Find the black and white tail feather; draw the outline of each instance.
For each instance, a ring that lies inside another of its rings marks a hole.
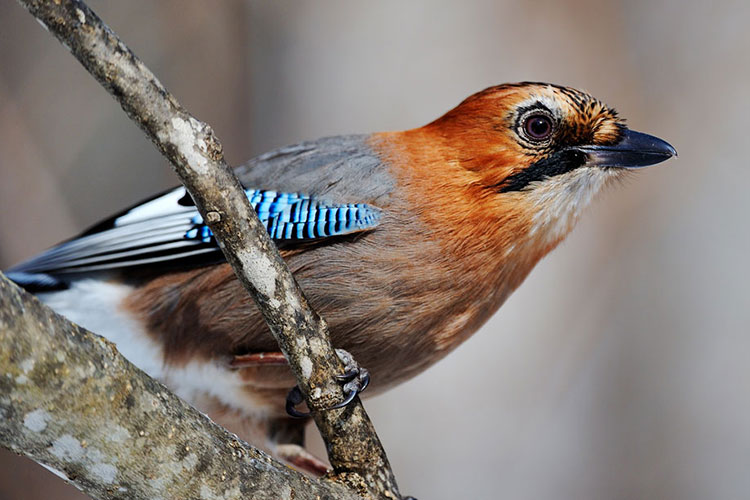
[[[167,263],[181,263],[187,260],[195,264],[217,262],[223,258],[211,232],[183,187],[179,187],[113,217],[95,226],[78,237],[60,244],[8,270],[6,274],[10,279],[27,288],[44,289],[65,288],[65,280],[80,274]],[[253,207],[272,238],[278,243],[316,240],[368,230],[376,227],[380,219],[380,209],[361,203],[339,204],[299,193],[288,193],[269,190],[247,189],[246,193]]]

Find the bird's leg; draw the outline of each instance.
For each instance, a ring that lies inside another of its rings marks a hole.
[[[343,384],[345,398],[342,402],[325,409],[333,409],[345,407],[359,394],[364,391],[369,384],[370,378],[369,371],[360,366],[348,351],[336,348],[335,352],[344,365],[344,373],[337,376],[338,381]],[[233,356],[228,365],[233,369],[264,366],[283,366],[288,364],[282,352],[260,352]],[[289,393],[286,400],[286,410],[289,415],[296,418],[304,418],[310,416],[310,413],[297,411],[296,406],[304,401],[304,397],[296,385]]]
[[[282,352],[260,352],[241,355],[235,355],[229,362],[230,367],[234,369],[262,366],[281,366],[289,364]]]
[[[342,349],[335,349],[337,355],[344,364],[344,373],[337,376],[338,381],[342,383],[345,396],[343,401],[325,409],[327,410],[345,407],[360,393],[366,389],[370,381],[370,376],[368,371],[359,365],[350,353]],[[310,416],[310,413],[301,412],[294,408],[305,400],[298,386],[294,386],[287,396],[286,405],[286,411],[291,417],[302,418]]]
[[[316,477],[324,475],[330,468],[327,463],[309,452],[304,447],[305,422],[294,419],[283,418],[271,420],[268,432],[268,438],[273,444],[273,455],[297,469]]]

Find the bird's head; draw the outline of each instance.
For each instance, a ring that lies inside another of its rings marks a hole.
[[[464,182],[470,183],[485,199],[497,202],[528,220],[529,233],[542,235],[553,245],[571,229],[581,210],[603,186],[630,170],[658,163],[676,155],[674,148],[661,139],[628,129],[616,111],[585,92],[569,88],[541,83],[519,83],[493,87],[473,95],[424,129],[441,137],[454,153],[455,161],[465,171]]]

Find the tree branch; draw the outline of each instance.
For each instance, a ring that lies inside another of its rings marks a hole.
[[[281,349],[287,357],[328,449],[329,459],[334,469],[332,478],[345,482],[361,493],[380,498],[399,498],[396,481],[373,426],[359,400],[341,410],[315,411],[343,400],[343,391],[334,378],[343,368],[331,345],[326,324],[309,306],[300,289],[249,203],[237,179],[224,160],[221,145],[209,126],[192,117],[162,85],[150,71],[81,0],[19,0],[83,65],[118,101],[128,115],[141,127],[170,162],[193,199],[239,279],[256,301]]]
[[[339,483],[309,479],[243,442],[180,399],[121,356],[112,343],[68,321],[10,282],[0,272],[0,385],[0,444],[35,460],[88,494],[99,499],[210,498],[297,499],[338,498],[350,499],[361,498]]]

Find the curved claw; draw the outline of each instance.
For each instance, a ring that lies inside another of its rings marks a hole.
[[[285,408],[288,415],[295,418],[307,418],[312,414],[308,412],[301,412],[294,407],[298,404],[302,403],[304,401],[304,397],[302,393],[298,387],[294,386],[287,395]]]
[[[346,394],[346,398],[341,402],[327,409],[333,409],[342,408],[346,406],[353,401],[355,397],[366,389],[370,382],[370,375],[366,372],[362,377],[361,382],[361,386],[358,388],[354,388],[350,390]],[[340,376],[339,380],[348,380],[352,381],[353,377],[348,377],[348,374],[343,374],[345,375]]]
[[[370,376],[367,370],[358,366],[351,355],[346,351],[338,349],[336,351],[341,360],[347,365],[347,371],[341,375],[337,375],[336,379],[344,385],[345,398],[341,402],[324,409],[326,410],[339,409],[347,406],[362,392],[367,388],[370,382]],[[288,415],[297,418],[304,418],[309,417],[311,413],[300,412],[294,407],[304,401],[304,397],[298,386],[294,386],[287,395],[285,408]]]
[[[327,410],[342,408],[346,406],[353,401],[353,400],[357,395],[359,391],[353,390],[348,393],[343,401],[332,406],[326,409],[329,409]]]
[[[336,376],[336,379],[341,382],[348,382],[352,380],[359,375],[359,371],[354,369],[348,371],[343,374],[339,375]]]
[[[369,386],[371,378],[369,372],[364,375],[362,382],[362,385],[358,392],[360,393],[364,391]]]

